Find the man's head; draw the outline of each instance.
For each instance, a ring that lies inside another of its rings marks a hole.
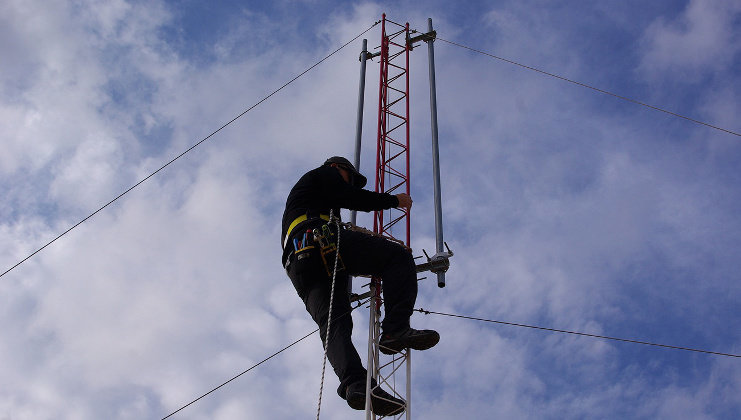
[[[345,180],[347,182],[357,187],[362,188],[367,184],[367,178],[358,172],[354,166],[345,157],[335,156],[328,159],[324,162],[323,166],[330,166],[338,169]]]

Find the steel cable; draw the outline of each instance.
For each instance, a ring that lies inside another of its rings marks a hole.
[[[553,332],[569,334],[589,337],[617,341],[660,347],[702,353],[728,357],[741,358],[741,355],[704,350],[678,346],[628,339],[566,330],[516,323],[487,319],[469,316],[431,311],[421,308],[413,310],[427,315],[431,314],[458,318],[505,325],[527,328]]]
[[[564,81],[602,93],[629,102],[639,105],[702,125],[730,134],[741,137],[740,133],[685,116],[668,110],[620,95],[583,83],[555,74],[511,60],[477,49],[458,43],[438,37],[436,39],[461,48],[465,49],[502,61]]]
[[[363,31],[290,80],[223,125],[196,143],[126,190],[54,238],[41,247],[6,270],[0,276],[2,277],[52,244],[80,225],[88,220],[158,173],[191,151],[252,110],[319,65],[376,26],[381,21],[377,21],[368,28]]]

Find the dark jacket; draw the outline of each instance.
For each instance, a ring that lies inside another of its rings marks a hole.
[[[358,188],[346,183],[337,169],[329,166],[323,166],[308,172],[302,176],[292,189],[287,199],[282,221],[281,244],[283,244],[288,227],[298,217],[306,213],[311,217],[317,217],[321,214],[328,215],[333,208],[336,217],[340,217],[340,208],[363,211],[382,210],[397,207],[399,203],[395,196],[385,193],[378,193]],[[283,261],[293,247],[287,246],[283,257]],[[326,223],[318,219],[315,223],[320,224]]]

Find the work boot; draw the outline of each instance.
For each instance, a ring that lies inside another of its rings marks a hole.
[[[371,392],[371,408],[374,414],[381,416],[390,416],[399,414],[403,412],[405,408],[405,401],[391,395],[378,386],[373,386]],[[356,410],[365,410],[366,388],[366,383],[363,381],[358,381],[347,386],[345,390],[345,395],[339,395],[345,398],[349,406]]]
[[[411,328],[407,328],[395,333],[383,334],[379,343],[380,351],[385,354],[390,355],[397,353],[406,348],[410,348],[416,350],[425,350],[434,346],[439,342],[440,338],[439,334],[433,330],[418,330]]]

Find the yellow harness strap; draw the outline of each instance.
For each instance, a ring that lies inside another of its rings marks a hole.
[[[296,226],[305,221],[309,219],[305,213],[292,221],[288,228],[284,241],[283,248],[287,247],[287,244],[292,232]],[[322,215],[318,216],[325,221],[329,221],[329,215],[320,214]]]

